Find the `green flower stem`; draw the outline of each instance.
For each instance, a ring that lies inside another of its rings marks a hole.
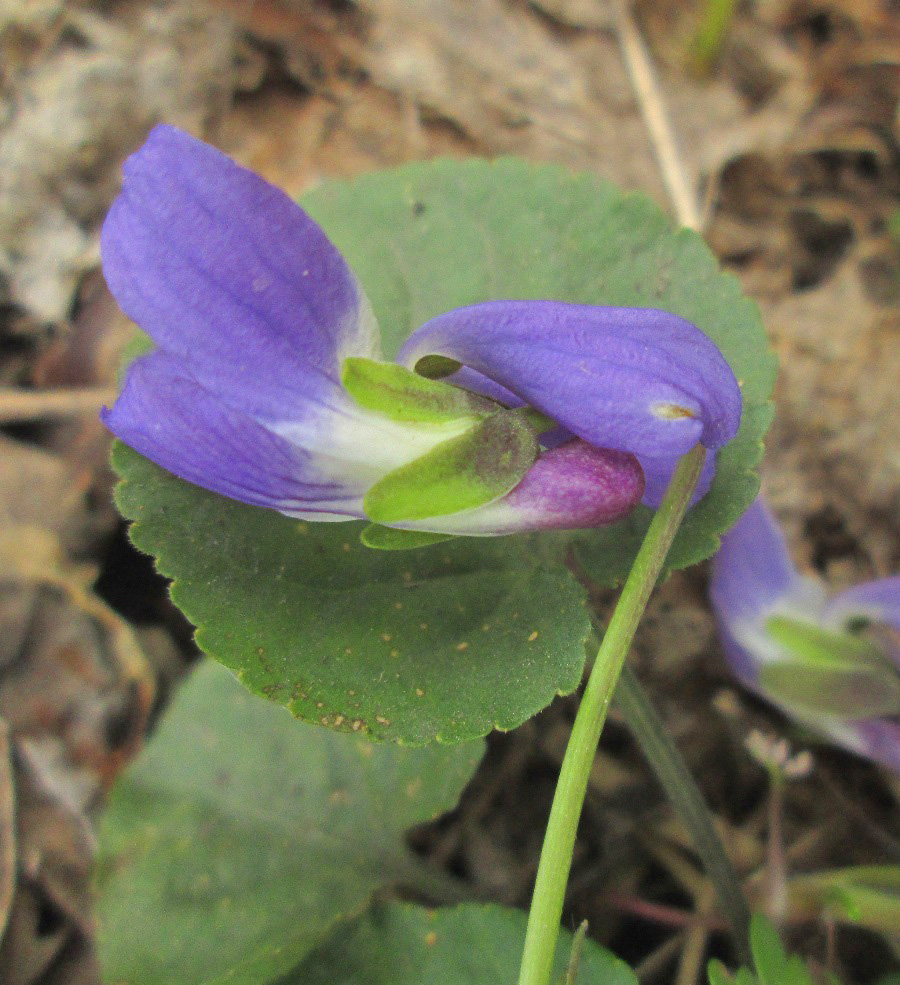
[[[528,924],[518,985],[549,985],[551,977],[565,894],[579,821],[598,742],[619,676],[639,621],[662,569],[669,549],[686,510],[704,461],[705,449],[698,445],[681,459],[660,506],[653,519],[626,581],[602,642],[582,698],[562,764],[538,867]]]
[[[614,699],[627,724],[690,836],[705,871],[717,893],[723,914],[729,922],[740,961],[749,963],[748,941],[750,912],[737,875],[715,828],[702,794],[639,681],[629,666],[624,665]]]

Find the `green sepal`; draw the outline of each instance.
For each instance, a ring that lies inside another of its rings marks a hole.
[[[364,510],[368,518],[380,525],[414,521],[453,514],[485,505],[505,495],[519,483],[536,460],[539,450],[536,434],[516,411],[502,410],[477,423],[463,434],[443,442],[416,460],[391,472],[370,488],[364,499]]]
[[[455,386],[424,377],[398,364],[380,362],[360,357],[349,357],[343,362],[342,383],[358,405],[400,422],[420,424],[444,424],[467,418],[482,418],[498,410],[498,405],[491,400]]]
[[[822,714],[829,714],[851,719],[871,718],[900,713],[900,677],[875,644],[862,637],[831,630],[787,617],[775,616],[766,621],[766,629],[770,636],[791,654],[791,659],[763,665],[760,670],[760,685],[780,701]]]
[[[877,645],[865,637],[848,632],[834,630],[812,623],[784,616],[774,615],[766,620],[765,627],[768,634],[784,648],[810,662],[819,662],[825,665],[854,661],[860,663],[882,664],[885,658]]]
[[[364,528],[360,535],[360,540],[364,546],[376,549],[393,551],[415,549],[424,547],[454,539],[457,535],[403,530],[372,523]]]

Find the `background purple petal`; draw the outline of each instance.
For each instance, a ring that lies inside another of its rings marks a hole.
[[[710,597],[717,614],[726,625],[745,619],[755,619],[775,602],[786,595],[802,580],[791,562],[784,539],[773,517],[761,498],[757,498],[732,529],[723,536],[721,547],[713,559],[710,587]]]
[[[127,444],[168,471],[188,481],[246,503],[287,511],[319,510],[361,516],[361,491],[317,478],[315,458],[248,417],[224,405],[184,371],[177,359],[159,350],[139,359],[130,367],[122,393],[111,410],[103,409],[103,422]]]
[[[596,307],[547,301],[497,301],[461,308],[439,316],[413,333],[397,359],[412,368],[423,356],[435,354],[455,359],[497,383],[556,420],[593,445],[657,457],[683,454],[699,440],[714,449],[735,436],[740,421],[741,397],[733,372],[715,346],[696,326],[672,314],[650,309]],[[684,408],[687,414],[668,416],[660,410],[668,406]]]
[[[288,196],[209,146],[170,126],[154,128],[145,145],[124,164],[124,185],[104,224],[101,242],[105,277],[122,310],[152,336],[157,346],[178,356],[191,375],[210,392],[227,394],[230,405],[259,419],[276,420],[298,415],[310,393],[326,394],[339,383],[340,362],[348,354],[378,358],[377,330],[367,302],[351,270],[318,226]]]
[[[830,626],[842,629],[852,620],[861,618],[874,623],[871,631],[888,658],[900,669],[900,575],[860,584],[839,594],[826,604],[823,614],[823,621]]]
[[[900,720],[881,718],[850,723],[850,727],[855,733],[853,744],[847,747],[900,774]]]
[[[900,576],[894,576],[861,584],[838,594],[825,607],[825,617],[828,623],[833,625],[842,624],[855,617],[861,617],[876,621],[900,631]]]

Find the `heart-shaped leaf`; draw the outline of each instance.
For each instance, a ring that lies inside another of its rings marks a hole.
[[[326,944],[317,950],[296,970],[282,979],[277,985],[458,985],[494,985],[516,981],[525,935],[526,913],[497,906],[469,905],[433,911],[410,905],[394,904],[377,908],[351,924],[340,926]],[[587,939],[578,968],[575,985],[638,985],[631,968],[606,950]],[[561,932],[553,981],[562,982],[571,949],[572,935]]]
[[[295,967],[311,949],[324,940],[339,917],[362,912],[375,888],[400,880],[414,883],[418,864],[405,846],[404,830],[452,807],[481,757],[482,744],[409,750],[297,725],[283,709],[249,694],[228,672],[211,661],[200,667],[182,688],[148,747],[114,790],[101,834],[99,948],[106,982],[125,985],[263,985]]]

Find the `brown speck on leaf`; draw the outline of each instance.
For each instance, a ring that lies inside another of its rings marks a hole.
[[[382,633],[381,636],[382,641],[386,642],[390,642],[392,639],[392,635],[387,633]]]
[[[428,948],[432,948],[436,945],[438,938],[437,934],[433,931],[429,931],[425,937],[425,943]]]
[[[528,642],[533,642],[539,638],[539,632],[535,630],[528,637]]]
[[[428,623],[420,623],[420,629],[423,631],[427,631],[428,627]]]
[[[316,703],[316,708],[320,709],[324,707],[324,702],[320,701]]]
[[[424,696],[425,692],[422,688],[421,688],[416,687],[415,692],[416,696],[420,698]]]
[[[345,553],[349,553],[351,549],[351,545],[347,542],[346,542],[342,544],[342,551]]]
[[[483,632],[487,632],[490,630],[491,626],[489,623],[486,623],[481,626]]]
[[[456,650],[460,652],[466,651],[469,647],[470,644],[467,642],[461,642],[456,646]]]
[[[404,604],[403,603],[398,601],[394,603],[394,608],[398,610],[402,610],[404,608]]]
[[[351,655],[353,651],[352,652],[352,648],[348,646],[344,648],[344,653],[347,655]]]
[[[334,727],[339,727],[343,724],[346,719],[344,715],[340,714],[336,714],[334,718],[333,723]]]
[[[390,657],[395,658],[399,657],[400,650],[399,652],[399,650],[395,648],[390,651]]]
[[[364,725],[364,721],[357,719],[351,723],[351,727],[352,731],[358,731],[362,729]]]
[[[406,787],[406,794],[408,798],[412,798],[416,796],[422,787],[422,780],[418,777],[408,783]]]
[[[389,726],[391,721],[383,716],[376,716],[375,719],[376,722],[384,726]]]

